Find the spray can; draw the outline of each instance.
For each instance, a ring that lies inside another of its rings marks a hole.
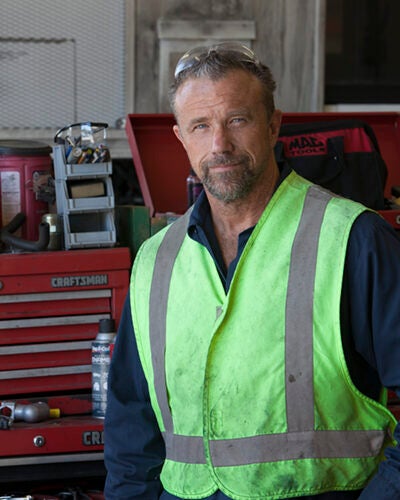
[[[99,323],[99,331],[95,339],[92,343],[92,413],[94,417],[101,418],[105,417],[107,402],[107,398],[108,376],[112,350],[112,345],[116,335],[115,330],[115,321],[112,319],[102,319]]]
[[[187,197],[188,207],[189,207],[196,201],[203,189],[203,184],[197,176],[193,169],[191,167],[189,175],[186,180],[187,193]]]

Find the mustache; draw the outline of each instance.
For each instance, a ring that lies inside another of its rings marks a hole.
[[[220,155],[215,155],[212,159],[205,161],[202,164],[203,168],[207,168],[206,169],[223,165],[237,165],[248,162],[248,155],[241,155],[237,156],[225,154],[218,154]]]

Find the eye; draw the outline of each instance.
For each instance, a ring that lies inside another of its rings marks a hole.
[[[244,123],[247,121],[243,116],[236,116],[238,117],[233,117],[230,121],[230,122],[232,125],[236,125]]]
[[[196,124],[193,128],[193,130],[200,130],[208,128],[206,127],[208,126],[204,123],[200,123]]]

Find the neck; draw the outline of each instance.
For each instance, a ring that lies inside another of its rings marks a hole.
[[[238,238],[239,234],[248,228],[253,226],[257,223],[274,192],[277,181],[279,177],[279,171],[276,163],[273,168],[267,172],[268,179],[261,179],[257,186],[253,190],[246,198],[229,203],[225,203],[208,195],[210,205],[214,228],[221,250],[226,268],[236,256],[237,252]]]

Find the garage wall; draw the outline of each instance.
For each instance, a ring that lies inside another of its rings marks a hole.
[[[323,107],[323,79],[325,16],[325,0],[185,0],[34,0],[0,0],[0,139],[32,139],[51,143],[58,128],[77,121],[104,121],[109,124],[108,140],[113,158],[129,158],[131,154],[124,129],[124,119],[127,113],[147,113],[170,112],[166,94],[173,68],[178,58],[187,48],[203,43],[236,39],[250,45],[271,68],[278,84],[276,96],[277,105],[286,112],[322,111]]]
[[[271,68],[278,84],[277,104],[286,111],[321,111],[323,107],[323,74],[325,19],[325,0],[208,0],[200,2],[196,0],[137,0],[135,29],[136,35],[136,82],[135,105],[137,112],[164,112],[169,110],[164,97],[168,79],[175,61],[185,49],[199,44],[228,39],[238,39],[249,43],[256,52]]]

